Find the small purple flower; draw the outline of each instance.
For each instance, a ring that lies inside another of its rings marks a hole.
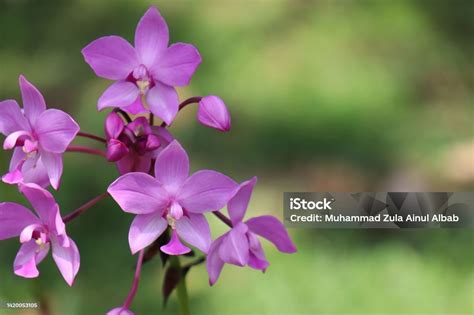
[[[52,256],[66,282],[71,286],[80,267],[80,257],[78,249],[74,242],[66,233],[66,227],[61,217],[59,207],[52,196],[48,191],[33,183],[27,184],[19,183],[20,190],[26,197],[38,215],[33,214],[30,210],[21,205],[15,203],[7,202],[0,203],[0,240],[6,239],[19,236],[22,244],[14,262],[14,273],[19,276],[27,278],[33,278],[38,277],[39,273],[37,266],[47,255],[51,246],[52,248]]]
[[[209,250],[206,263],[210,279],[210,284],[213,285],[217,280],[225,263],[241,266],[248,266],[255,269],[265,271],[269,264],[265,257],[263,249],[257,235],[265,238],[274,244],[280,252],[289,253],[295,253],[296,249],[282,223],[274,217],[266,215],[252,218],[244,222],[242,222],[249,203],[253,188],[256,183],[256,176],[252,179],[241,184],[238,191],[228,204],[228,210],[233,227],[230,231],[215,240],[212,244]]]
[[[102,95],[98,101],[98,110],[108,107],[119,107],[133,114],[150,111],[170,125],[177,114],[179,102],[177,93],[174,87],[188,85],[195,71],[201,62],[201,58],[196,48],[190,44],[178,43],[168,46],[169,36],[167,24],[155,7],[150,7],[138,24],[135,33],[135,47],[119,36],[110,36],[102,37],[92,42],[82,50],[84,58],[98,76],[104,78],[116,81]]]
[[[15,100],[7,100],[0,102],[0,132],[6,136],[3,146],[4,150],[15,149],[10,164],[9,173],[5,174],[2,179],[5,183],[14,184],[21,182],[32,183],[45,187],[50,183],[54,189],[58,189],[63,169],[62,155],[75,137],[79,130],[77,123],[65,112],[55,109],[47,109],[42,94],[29,82],[21,75],[19,81],[23,102],[23,111]]]
[[[107,141],[107,159],[114,163],[115,161],[121,175],[131,172],[149,172],[151,166],[151,162],[173,139],[173,137],[166,128],[158,126],[151,126],[145,117],[139,117],[126,125],[116,112],[111,112],[107,117],[105,123],[105,130]]]
[[[210,95],[204,97],[200,100],[199,105],[197,116],[199,122],[204,125],[221,131],[226,132],[230,130],[231,126],[231,120],[229,112],[224,102],[219,97]]]
[[[105,315],[133,315],[135,314],[131,311],[122,307],[118,307],[113,309],[106,313],[108,314]]]
[[[225,205],[235,192],[238,186],[232,179],[220,173],[209,170],[200,170],[189,177],[189,157],[179,143],[175,140],[170,144],[158,155],[155,165],[155,177],[142,173],[129,173],[120,177],[107,190],[123,210],[136,215],[129,232],[129,244],[133,254],[149,245],[159,237],[169,225],[172,230],[170,243],[161,247],[162,251],[170,255],[179,255],[187,253],[191,250],[180,242],[180,238],[207,254],[211,242],[211,238],[209,226],[203,214],[205,212],[220,209]]]

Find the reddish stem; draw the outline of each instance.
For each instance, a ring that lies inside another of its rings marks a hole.
[[[142,249],[139,253],[137,264],[132,286],[123,306],[123,309],[129,309],[129,308],[131,304],[132,303],[137,291],[140,278],[144,255],[144,249]]]
[[[69,146],[66,150],[66,152],[77,152],[89,154],[96,155],[106,158],[106,153],[100,150],[87,147],[77,146]]]
[[[104,199],[110,194],[106,193],[104,193],[100,195],[89,201],[80,207],[70,213],[63,218],[64,223],[67,223],[79,216],[87,210],[103,199]]]
[[[223,222],[227,225],[232,228],[233,226],[231,220],[226,216],[219,211],[213,211],[212,213]]]
[[[201,96],[197,96],[189,98],[182,102],[179,106],[179,111],[181,110],[188,105],[194,103],[199,103],[202,98]],[[161,125],[161,127],[167,127],[167,125],[164,121]]]
[[[105,138],[91,134],[83,132],[78,132],[77,136],[78,136],[91,139],[98,141],[102,143],[106,143],[107,142]]]

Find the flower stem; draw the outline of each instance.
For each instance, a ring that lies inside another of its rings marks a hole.
[[[77,136],[78,136],[91,139],[98,141],[102,143],[106,143],[107,142],[106,139],[99,136],[94,135],[89,133],[82,132],[78,132]]]
[[[223,222],[227,225],[232,228],[232,223],[230,219],[219,211],[213,211],[212,213]]]
[[[143,248],[139,253],[137,264],[132,286],[123,306],[123,309],[129,309],[129,308],[131,304],[132,303],[137,291],[141,273],[141,269],[142,267],[144,254],[145,250]]]
[[[199,103],[199,101],[203,98],[200,96],[194,96],[196,97],[192,97],[185,100],[179,105],[179,111],[181,110],[188,105],[194,103]],[[161,125],[161,127],[166,127],[167,125],[164,121]]]
[[[66,152],[77,152],[100,156],[106,158],[106,153],[100,150],[87,147],[79,146],[69,146],[66,150]]]
[[[179,314],[182,315],[188,315],[190,314],[189,309],[189,304],[187,291],[184,274],[183,276],[179,258],[178,256],[170,256],[170,263],[172,267],[177,269],[180,273],[180,279],[177,285],[177,293],[179,309]]]
[[[89,201],[80,207],[70,213],[63,218],[64,223],[67,223],[71,221],[93,206],[97,203],[103,199],[104,199],[110,194],[106,193],[104,193],[100,195]]]

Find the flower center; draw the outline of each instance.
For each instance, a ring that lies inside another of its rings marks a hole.
[[[132,75],[135,80],[135,82],[140,91],[140,95],[145,95],[151,86],[151,78],[149,74],[147,69],[143,64],[134,69]]]

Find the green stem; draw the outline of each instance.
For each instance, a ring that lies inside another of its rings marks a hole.
[[[179,309],[179,314],[182,315],[188,315],[190,314],[189,309],[189,302],[187,290],[184,276],[181,276],[179,282],[177,286],[177,293]],[[181,273],[181,267],[179,257],[175,256],[170,256],[170,263],[172,267],[178,269]]]

